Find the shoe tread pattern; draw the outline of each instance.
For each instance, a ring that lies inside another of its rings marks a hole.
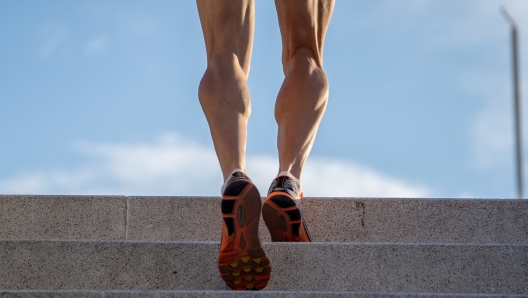
[[[261,207],[261,201],[259,192],[252,182],[245,176],[234,179],[228,184],[224,192],[222,200],[222,215],[224,220],[220,250],[218,258],[218,267],[222,278],[228,287],[234,290],[261,290],[266,286],[271,276],[271,268],[270,263],[262,247],[258,233],[258,223],[260,219]],[[231,222],[232,228],[230,228],[227,222]]]

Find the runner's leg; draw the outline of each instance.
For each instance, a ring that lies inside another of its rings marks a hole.
[[[261,212],[261,197],[256,187],[245,173],[245,154],[247,123],[250,112],[250,99],[246,82],[248,77],[254,26],[254,0],[197,0],[207,52],[207,69],[199,86],[199,98],[208,122],[219,161],[223,172],[225,182],[222,192],[221,210],[223,222],[218,261],[219,274],[229,288],[236,290],[259,290],[264,288],[270,279],[271,269],[270,263],[262,247],[258,231]]]
[[[214,145],[225,181],[234,169],[239,168],[245,172],[245,159],[247,124],[251,109],[249,91],[246,83],[249,74],[254,26],[254,0],[197,0],[197,4],[205,42],[207,55],[207,69],[199,85],[199,99],[203,110],[208,122]]]
[[[327,104],[329,87],[323,67],[323,49],[325,34],[329,24],[334,5],[334,0],[275,0],[283,46],[282,56],[283,70],[285,78],[277,98],[275,109],[275,117],[278,124],[278,146],[280,167],[279,172],[287,171],[300,180],[303,166],[308,156],[314,141],[316,133]]]
[[[324,37],[330,20],[334,4],[334,0],[299,0],[295,1],[281,0],[275,0],[282,40],[283,48],[282,60],[285,78],[277,98],[275,109],[275,115],[278,126],[279,174],[272,182],[262,208],[262,216],[270,233],[272,241],[301,242],[310,242],[311,238],[302,214],[302,193],[300,179],[302,169],[313,144],[318,127],[325,110],[328,98],[328,82],[322,67]]]

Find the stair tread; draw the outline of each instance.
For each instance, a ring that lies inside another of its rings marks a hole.
[[[403,242],[480,243],[528,243],[528,200],[506,199],[437,199],[375,198],[305,198],[303,205],[304,215],[314,241],[343,242]],[[0,195],[0,238],[69,239],[126,239],[149,240],[219,240],[221,231],[220,197],[136,197],[114,196],[40,196]],[[270,240],[269,233],[261,220],[260,235],[265,242]]]
[[[518,244],[458,244],[346,243],[264,243],[263,246],[272,264],[272,277],[267,289],[272,290],[343,291],[378,292],[427,292],[528,294],[528,245]],[[0,289],[83,289],[100,290],[104,289],[139,290],[171,289],[192,290],[221,290],[226,288],[217,271],[216,260],[219,247],[218,242],[177,241],[64,240],[0,240]]]
[[[112,297],[116,298],[127,297],[133,298],[154,297],[179,298],[198,297],[235,297],[239,298],[252,297],[266,297],[270,298],[274,297],[281,298],[306,297],[327,297],[331,298],[348,297],[368,298],[413,297],[419,298],[434,297],[450,298],[467,297],[488,297],[492,298],[519,297],[526,297],[525,295],[509,294],[472,294],[465,293],[461,294],[455,293],[423,293],[401,292],[345,292],[311,291],[277,291],[263,290],[258,292],[252,291],[251,292],[222,290],[218,291],[161,290],[138,291],[130,290],[107,290],[103,291],[91,290],[0,290],[0,297],[15,297],[19,298],[30,297],[54,297],[58,298],[75,297],[84,297],[88,298],[105,297]]]

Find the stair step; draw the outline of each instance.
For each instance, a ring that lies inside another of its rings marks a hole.
[[[403,199],[381,198],[305,198],[303,205],[304,215],[314,241],[325,242],[468,243],[491,243],[528,244],[528,200],[496,199]],[[86,239],[129,240],[173,240],[216,241],[220,238],[221,228],[220,197],[136,197],[114,196],[28,196],[0,195],[0,238],[9,239]],[[260,233],[263,241],[270,241],[269,233],[261,220]]]
[[[0,195],[0,238],[9,239],[17,238],[34,239],[102,239],[114,240],[126,239],[127,196],[51,196],[47,195],[41,196],[19,195]]]
[[[265,243],[264,248],[271,262],[273,272],[267,290],[343,291],[368,292],[460,293],[505,294],[528,294],[528,245],[438,244],[339,243]],[[99,241],[77,240],[0,240],[0,289],[15,290],[19,289],[52,290],[62,289],[93,290],[224,290],[225,286],[218,273],[216,262],[219,246],[218,242],[162,241]]]
[[[45,291],[37,290],[16,290],[0,291],[0,297],[5,298],[24,298],[43,297],[66,298],[74,297],[85,298],[143,298],[150,297],[167,298],[224,297],[247,298],[254,297],[277,298],[295,298],[299,297],[316,298],[320,297],[325,298],[355,297],[360,298],[401,298],[405,297],[414,298],[458,298],[462,297],[477,298],[477,297],[502,298],[526,297],[525,295],[505,294],[449,294],[427,293],[384,293],[346,292],[296,291],[268,291],[266,290],[258,292],[252,291],[153,291],[116,291],[56,290]]]

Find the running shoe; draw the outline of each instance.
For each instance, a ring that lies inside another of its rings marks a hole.
[[[273,181],[269,189],[267,197],[262,208],[262,215],[270,233],[273,242],[311,242],[311,238],[302,214],[302,200],[303,196],[294,180],[290,176],[280,174]]]
[[[228,287],[234,290],[261,290],[266,286],[270,278],[271,272],[270,263],[262,247],[258,230],[261,211],[261,197],[256,187],[243,172],[234,172],[226,182],[221,203],[223,222],[222,235],[218,260],[218,267],[222,278]]]

